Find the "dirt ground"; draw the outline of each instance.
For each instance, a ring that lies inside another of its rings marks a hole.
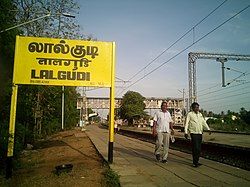
[[[45,141],[41,141],[36,144],[33,150],[24,150],[21,156],[21,162],[18,170],[14,171],[13,176],[10,180],[0,179],[0,186],[28,186],[26,187],[35,186],[78,186],[88,186],[92,187],[101,186],[106,186],[105,183],[104,174],[108,167],[100,156],[87,136],[86,133],[79,130],[71,130],[69,131],[65,131],[54,135]],[[62,173],[58,176],[56,173],[55,167],[64,164],[73,164],[73,168],[71,172],[67,173]]]

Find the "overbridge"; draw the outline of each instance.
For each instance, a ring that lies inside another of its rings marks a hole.
[[[182,116],[185,106],[185,102],[184,104],[183,98],[171,98],[169,97],[163,98],[147,97],[149,98],[145,98],[144,102],[146,106],[145,105],[145,109],[160,109],[162,101],[167,101],[169,110],[172,111],[171,115],[176,123],[182,123],[183,121],[183,114]],[[77,109],[83,109],[87,108],[96,109],[109,109],[110,103],[109,105],[110,101],[109,98],[103,97],[87,97],[86,99],[83,97],[79,97],[77,101]],[[120,108],[122,102],[122,98],[115,98],[115,108]]]

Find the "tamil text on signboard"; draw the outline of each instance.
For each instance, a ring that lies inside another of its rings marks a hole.
[[[109,87],[111,86],[111,69],[113,61],[112,56],[113,51],[112,42],[104,42],[76,40],[70,40],[50,38],[24,37],[18,36],[16,40],[14,75],[13,82],[16,84],[57,85],[72,86],[86,86]]]

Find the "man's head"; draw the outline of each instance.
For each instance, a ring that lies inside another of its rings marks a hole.
[[[166,101],[163,101],[161,105],[161,109],[163,112],[167,111],[168,105]]]
[[[199,104],[197,102],[193,102],[195,103],[192,103],[191,107],[194,112],[198,113],[199,109]]]

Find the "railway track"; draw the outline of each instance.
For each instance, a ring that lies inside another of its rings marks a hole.
[[[203,142],[202,144],[202,148],[201,157],[230,165],[250,171],[250,149],[249,147],[245,147],[233,146],[215,143],[207,142]],[[155,143],[155,139],[152,135],[152,134],[141,131],[136,131],[125,129],[120,129],[118,133],[127,136],[152,143]],[[191,153],[191,141],[183,138],[177,137],[175,137],[175,142],[171,144],[170,143],[170,148],[173,149],[189,153]]]

